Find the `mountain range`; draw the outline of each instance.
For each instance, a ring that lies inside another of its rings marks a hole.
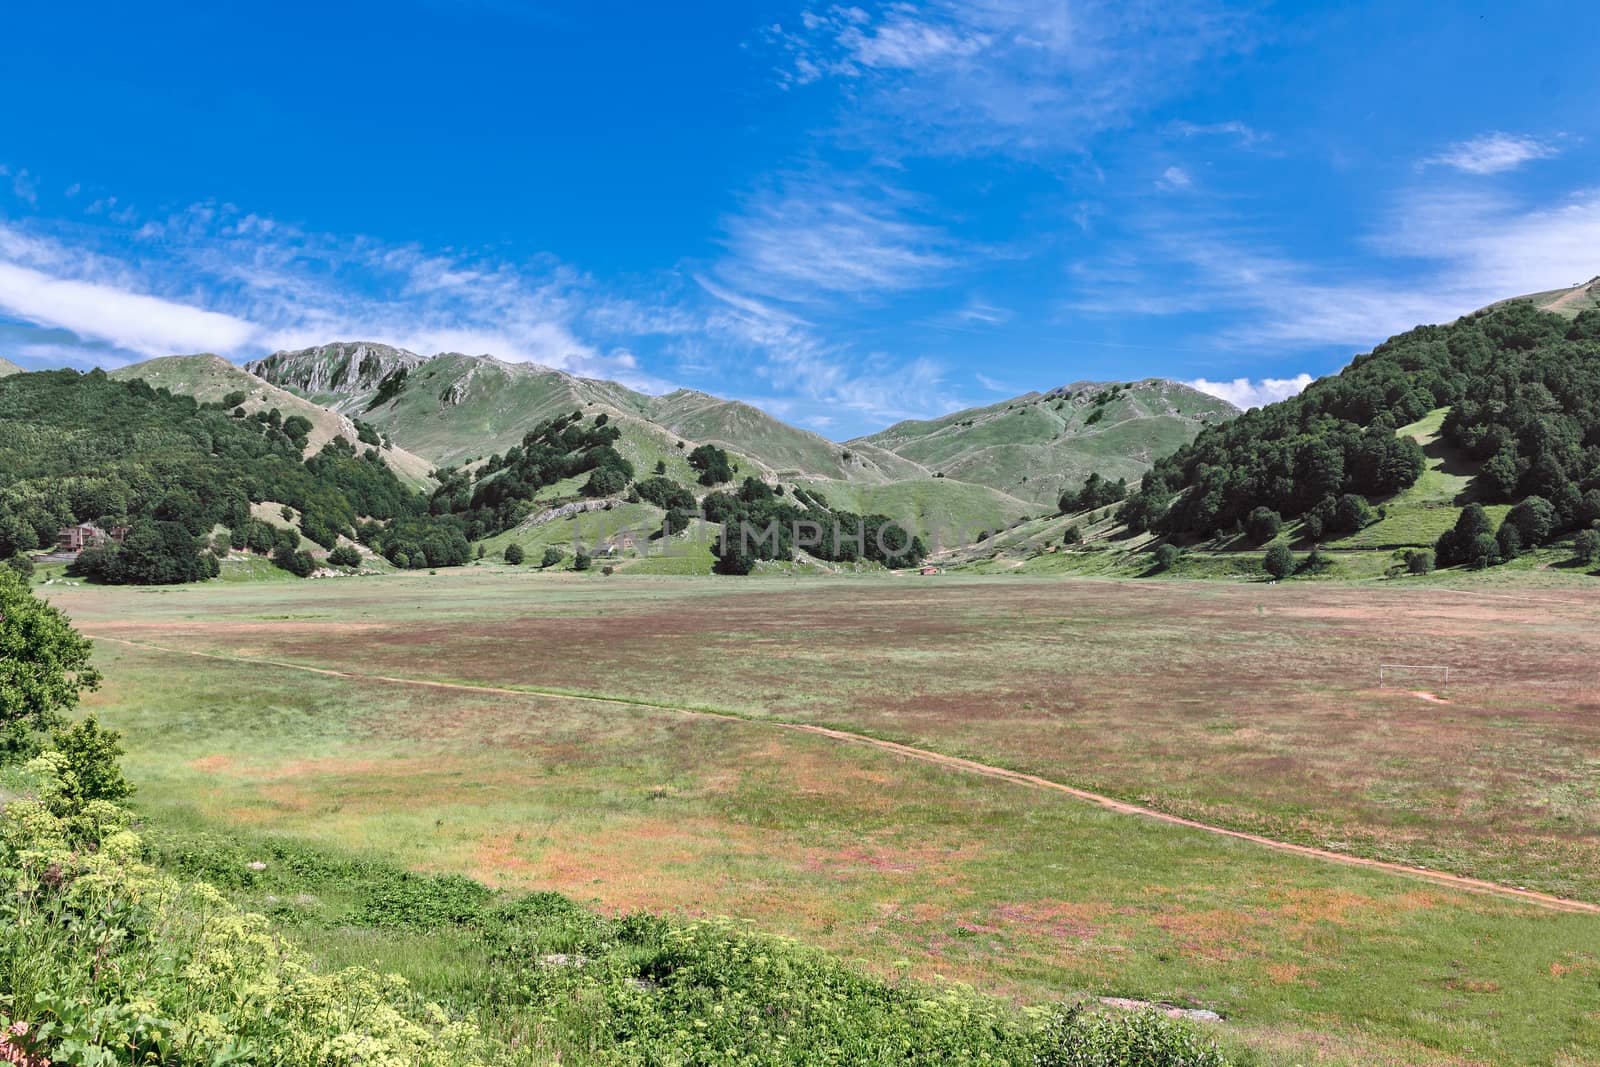
[[[654,397],[613,382],[584,378],[542,366],[450,353],[427,357],[388,345],[347,342],[279,353],[245,366],[244,372],[342,417],[369,422],[397,446],[443,468],[467,466],[514,447],[534,424],[575,409],[604,414],[623,432],[616,448],[641,471],[663,463],[670,477],[693,483],[684,456],[698,444],[723,447],[743,473],[819,491],[840,506],[918,520],[933,530],[1006,522],[1053,506],[1062,491],[1093,473],[1136,480],[1155,459],[1192,439],[1204,425],[1238,414],[1230,404],[1176,383],[1151,378],[1133,383],[1081,383],[928,420],[908,422],[841,444],[784,423],[751,405],[685,389]]]

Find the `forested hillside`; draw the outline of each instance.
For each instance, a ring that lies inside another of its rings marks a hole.
[[[426,512],[423,498],[401,483],[373,450],[337,437],[309,459],[301,458],[311,426],[307,419],[270,410],[251,416],[153,388],[141,380],[119,382],[100,372],[60,371],[13,375],[0,381],[0,558],[54,544],[59,527],[78,522],[130,528],[124,545],[85,552],[78,565],[90,576],[108,581],[143,583],[195,580],[217,573],[208,538],[218,525],[227,529],[234,547],[270,551],[284,569],[309,574],[311,561],[293,530],[273,530],[251,516],[251,503],[270,501],[296,510],[303,534],[326,549],[355,534],[358,519],[385,521]],[[458,533],[459,553],[464,561],[466,546]]]
[[[1524,301],[1491,308],[1444,326],[1423,326],[1388,340],[1338,374],[1315,382],[1300,395],[1203,430],[1194,442],[1158,462],[1119,515],[1132,529],[1203,538],[1241,530],[1255,513],[1305,518],[1308,534],[1342,533],[1371,520],[1371,505],[1413,485],[1425,467],[1418,442],[1394,431],[1435,409],[1450,408],[1442,428],[1442,441],[1481,465],[1472,486],[1480,502],[1538,501],[1549,504],[1550,520],[1536,531],[1545,539],[1600,517],[1600,311],[1586,311],[1570,321]]]

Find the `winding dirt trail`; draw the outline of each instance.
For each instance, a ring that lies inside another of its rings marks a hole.
[[[628,698],[527,687],[511,688],[345,671],[276,660],[176,648],[122,638],[84,634],[90,638],[148,651],[275,668],[357,681],[515,697],[526,697],[594,703],[670,712],[689,717],[735,722],[821,736],[980,776],[1067,795],[1117,813],[1145,818],[1322,861],[1379,871],[1425,881],[1461,891],[1494,896],[1560,912],[1600,914],[1600,904],[1583,901],[1419,867],[1345,854],[1200,822],[1030,774],[836,728]]]

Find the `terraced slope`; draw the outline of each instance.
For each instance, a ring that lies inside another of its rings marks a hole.
[[[945,416],[939,419],[906,421],[848,444],[865,455],[888,453],[954,480],[986,486],[1035,505],[1052,505],[1066,488],[1078,486],[1091,473],[1136,481],[1155,459],[1192,440],[1203,426],[1238,414],[1232,404],[1163,378],[1129,383],[1079,383]]]
[[[115,370],[109,376],[121,380],[143,379],[155,388],[165,388],[177,395],[190,395],[203,402],[216,402],[237,391],[247,395],[242,405],[248,413],[276,408],[286,417],[300,414],[312,423],[306,454],[314,454],[337,435],[356,443],[359,434],[351,418],[281,388],[216,355],[200,354],[157,358]],[[379,449],[386,463],[403,481],[419,487],[428,483],[432,463],[394,444]]]

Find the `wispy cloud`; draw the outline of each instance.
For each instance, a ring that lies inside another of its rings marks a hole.
[[[1240,147],[1249,148],[1270,140],[1270,135],[1258,131],[1241,121],[1231,120],[1217,123],[1201,124],[1184,121],[1173,122],[1169,127],[1174,134],[1187,139],[1214,137],[1231,139]]]
[[[639,381],[637,360],[624,345],[603,346],[580,336],[576,328],[591,298],[585,279],[556,262],[515,264],[494,258],[311,232],[226,205],[204,204],[140,224],[134,211],[107,198],[95,215],[104,221],[59,232],[0,223],[0,309],[15,320],[64,329],[113,351],[142,357],[203,350],[240,358],[337,339],[365,339],[392,343],[423,352],[460,351]]]
[[[13,169],[7,165],[0,163],[0,178],[9,178],[13,195],[18,199],[32,206],[38,204],[38,187],[37,182],[27,169]]]
[[[1491,132],[1450,146],[1443,151],[1424,160],[1423,166],[1435,165],[1448,167],[1474,175],[1490,175],[1514,170],[1529,162],[1556,157],[1561,153],[1555,146],[1529,137],[1497,132]]]
[[[1446,321],[1503,298],[1568,286],[1600,273],[1600,190],[1581,190],[1553,203],[1528,204],[1500,196],[1423,191],[1400,196],[1363,244],[1378,258],[1347,267],[1332,259],[1312,264],[1264,246],[1258,234],[1241,226],[1164,216],[1146,220],[1137,266],[1080,267],[1081,295],[1072,305],[1081,311],[1147,315],[1232,315],[1235,321],[1212,334],[1218,347],[1302,347],[1348,345],[1359,350],[1416,325]]]
[[[718,267],[718,274],[733,285],[783,299],[804,300],[824,295],[867,295],[910,289],[932,284],[959,264],[957,243],[941,228],[918,217],[916,199],[887,185],[858,178],[811,174],[786,176],[745,200],[742,211],[725,219],[727,257]]]
[[[1198,0],[1063,3],[1058,0],[927,0],[811,9],[796,24],[773,26],[769,36],[785,53],[779,81],[791,88],[833,79],[848,89],[852,120],[879,139],[906,141],[951,153],[1072,147],[1089,135],[1125,121],[1132,113],[1164,97],[1193,67],[1243,45],[1243,18],[1221,5]]]
[[[1179,166],[1174,165],[1166,168],[1156,183],[1159,188],[1169,191],[1178,191],[1187,189],[1193,186],[1193,179],[1187,170]]]
[[[944,368],[925,358],[900,359],[884,353],[859,351],[846,344],[826,340],[812,323],[771,303],[733,291],[702,275],[694,280],[713,299],[699,327],[703,332],[738,349],[754,349],[763,356],[758,362],[740,361],[774,390],[797,397],[796,409],[807,411],[807,422],[820,427],[830,424],[817,419],[832,410],[883,420],[942,414],[964,405],[946,384]]]
[[[1241,409],[1246,409],[1262,406],[1298,394],[1314,381],[1309,373],[1301,373],[1289,379],[1267,378],[1256,380],[1241,377],[1228,381],[1211,381],[1202,377],[1184,383],[1197,390],[1222,399]]]

